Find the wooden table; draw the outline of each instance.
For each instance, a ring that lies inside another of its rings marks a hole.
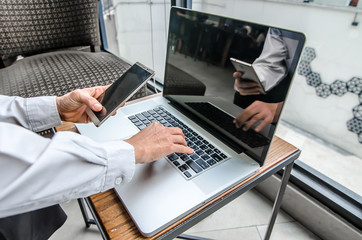
[[[285,167],[282,179],[281,185],[276,199],[274,203],[272,214],[266,234],[264,239],[269,239],[275,220],[281,204],[283,195],[287,184],[289,180],[290,173],[294,162],[300,155],[300,150],[292,145],[277,137],[274,137],[265,163],[255,174],[232,188],[226,192],[221,194],[212,200],[159,233],[152,237],[148,238],[142,236],[133,222],[113,189],[100,193],[96,194],[84,199],[89,207],[94,219],[89,219],[85,211],[82,212],[87,225],[96,223],[104,239],[173,239],[206,217],[263,181]],[[59,131],[77,131],[73,123],[65,123],[56,129]],[[85,210],[83,200],[79,199],[81,209]]]

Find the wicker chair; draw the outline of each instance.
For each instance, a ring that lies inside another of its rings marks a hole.
[[[30,97],[48,95],[62,95],[74,89],[109,84],[115,81],[125,71],[130,67],[128,63],[107,52],[94,52],[100,45],[98,10],[98,0],[2,0],[0,6],[0,68],[0,94],[13,96]],[[140,97],[146,95],[146,88],[142,88],[133,98]],[[88,52],[79,50],[85,48],[82,46],[88,46]],[[11,62],[20,56],[25,58]]]

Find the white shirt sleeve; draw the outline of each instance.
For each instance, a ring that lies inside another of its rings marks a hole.
[[[60,118],[58,112],[56,104],[56,96],[48,97],[37,97],[31,98],[11,97],[0,95],[0,102],[1,106],[0,111],[0,122],[6,122],[15,124],[20,125],[35,132],[41,131],[52,127],[61,125],[62,123]]]
[[[114,141],[102,143],[95,142],[87,137],[71,132],[59,132],[51,139],[44,138],[29,130],[39,131],[58,124],[60,120],[56,109],[55,98],[50,97],[27,99],[0,96],[1,107],[0,112],[0,218],[45,207],[76,198],[83,197],[112,188],[117,184],[129,182],[133,175],[135,166],[134,150],[131,145],[123,141]],[[48,118],[44,117],[48,114]]]
[[[261,55],[252,63],[253,67],[258,76],[259,79],[263,85],[265,90],[269,91],[285,78],[288,72],[287,60],[288,56],[288,50],[286,46],[280,31],[277,29],[269,28],[265,41]]]

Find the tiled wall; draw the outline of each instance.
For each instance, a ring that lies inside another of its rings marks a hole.
[[[348,92],[355,94],[359,100],[359,104],[354,107],[350,110],[353,114],[353,118],[347,121],[346,128],[350,131],[357,134],[358,141],[362,144],[362,77],[353,77],[347,81],[339,80],[335,80],[332,84],[328,84],[324,83],[319,73],[318,72],[314,72],[311,66],[311,63],[317,56],[314,48],[310,47],[305,47],[298,69],[298,73],[306,78],[307,84],[315,88],[316,95],[323,98],[327,98],[332,94],[341,97]]]

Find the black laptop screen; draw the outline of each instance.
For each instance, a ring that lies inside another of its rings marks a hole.
[[[261,166],[264,162],[275,131],[275,127],[280,115],[280,111],[284,103],[306,38],[302,33],[235,19],[179,8],[171,8],[163,94],[178,108],[199,124],[206,128],[237,152],[244,152],[255,159]],[[235,80],[234,75],[236,71],[242,77]],[[233,64],[231,58],[236,60]],[[250,126],[248,130],[243,129]]]

